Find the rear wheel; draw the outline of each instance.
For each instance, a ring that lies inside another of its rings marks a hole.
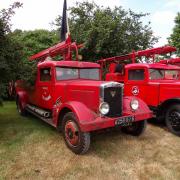
[[[71,111],[64,116],[62,124],[62,130],[64,139],[66,143],[66,144],[70,150],[77,154],[85,154],[88,150],[90,146],[90,133],[84,132],[81,131],[79,126],[77,122],[76,116]]]
[[[165,121],[168,128],[172,133],[178,136],[180,136],[180,106],[179,104],[175,104],[171,106],[168,110],[165,117]]]
[[[25,116],[26,114],[26,110],[23,108],[22,103],[19,97],[18,97],[16,101],[17,109],[20,115]]]
[[[122,127],[121,129],[122,131],[123,132],[127,134],[129,134],[135,136],[140,136],[145,130],[147,125],[147,121],[145,120],[143,121],[141,121],[133,122],[132,125],[126,127]]]

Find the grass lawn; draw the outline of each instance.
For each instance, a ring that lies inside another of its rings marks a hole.
[[[74,154],[68,150],[64,143],[62,135],[58,133],[55,129],[46,124],[40,120],[32,117],[22,117],[16,112],[15,102],[5,102],[4,107],[0,107],[0,179],[34,179],[32,180],[41,179],[76,179],[80,180],[87,179],[113,180],[120,179],[120,180],[127,179],[134,180],[139,179],[143,180],[154,179],[165,179],[169,180],[180,179],[180,138],[175,136],[170,133],[163,127],[156,126],[149,124],[145,133],[140,137],[134,137],[123,134],[119,132],[109,132],[93,135],[90,151],[86,155],[80,156]]]

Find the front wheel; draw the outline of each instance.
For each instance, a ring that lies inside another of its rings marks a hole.
[[[180,106],[179,104],[175,104],[171,106],[168,110],[166,114],[165,119],[166,125],[170,131],[174,134],[178,136],[180,136]]]
[[[125,134],[129,134],[135,136],[140,136],[145,130],[147,125],[147,121],[145,120],[141,121],[133,122],[132,125],[125,127],[123,127],[121,128],[122,132],[127,133]]]
[[[64,139],[66,144],[68,148],[76,154],[84,154],[89,150],[90,144],[90,133],[84,132],[81,131],[79,126],[77,122],[76,116],[71,111],[64,116],[62,124],[62,130]]]

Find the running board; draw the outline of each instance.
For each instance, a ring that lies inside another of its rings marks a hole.
[[[26,108],[27,111],[37,117],[50,125],[54,127],[56,127],[55,123],[54,125],[53,123],[53,119],[51,118],[45,118],[41,116],[32,110],[28,108]]]

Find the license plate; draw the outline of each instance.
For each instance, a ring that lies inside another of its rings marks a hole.
[[[135,121],[135,117],[133,116],[126,116],[128,117],[123,117],[118,119],[115,121],[115,125],[125,125],[131,123]]]

